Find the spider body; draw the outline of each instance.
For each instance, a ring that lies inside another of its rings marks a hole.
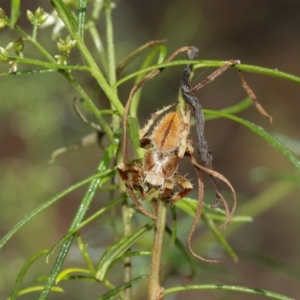
[[[149,132],[155,121],[158,116],[166,111],[170,106],[153,114],[151,118],[139,134],[140,138],[140,145],[147,150],[140,164],[130,162],[128,163],[122,163],[117,166],[118,172],[128,188],[131,192],[131,196],[134,195],[133,189],[138,190],[141,198],[147,198],[147,194],[153,189],[158,191],[160,199],[173,203],[187,195],[192,188],[192,184],[184,177],[177,173],[179,161],[187,151],[192,151],[187,140],[189,129],[189,124],[190,112],[184,113],[182,108],[180,114],[176,112],[171,112],[165,115],[155,126],[151,134]],[[138,201],[138,198],[133,200]]]
[[[164,186],[165,180],[169,180],[173,178],[177,170],[179,158],[177,154],[178,150],[181,146],[181,135],[184,131],[184,123],[182,118],[177,112],[171,112],[166,114],[155,127],[150,137],[151,148],[146,153],[143,160],[143,167],[145,175],[145,183],[157,187],[161,188]]]

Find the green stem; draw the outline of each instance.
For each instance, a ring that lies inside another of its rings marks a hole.
[[[105,0],[105,4],[106,24],[106,32],[107,44],[108,66],[108,81],[111,88],[116,82],[116,69],[115,56],[114,39],[113,32],[112,11],[112,4],[110,0]],[[120,119],[117,115],[112,115],[112,127],[114,131],[118,129],[120,126]],[[111,101],[111,107],[113,110],[113,104]],[[115,93],[117,93],[117,91],[115,88]]]
[[[96,48],[99,54],[100,59],[104,69],[104,71],[107,75],[108,71],[107,60],[107,56],[103,47],[102,41],[98,31],[96,27],[96,23],[97,23],[99,19],[100,13],[103,7],[103,1],[105,0],[97,0],[99,1],[94,1],[93,5],[94,5],[90,20],[87,23],[86,27],[89,31]]]
[[[36,24],[34,24],[33,28],[32,39],[35,40],[37,39],[37,33],[38,25]]]
[[[34,45],[44,56],[45,57],[51,62],[56,64],[55,58],[51,56],[51,54],[46,51],[45,48],[42,47],[41,44],[36,41],[36,39],[35,39],[29,35],[18,26],[15,27],[15,28],[22,36],[23,37]]]
[[[98,67],[95,61],[91,55],[88,49],[82,40],[79,36],[76,36],[77,44],[78,47],[81,53],[85,59],[87,64],[92,68],[91,72],[92,76],[96,79],[99,85],[102,89],[111,102],[114,107],[117,111],[120,116],[123,116],[124,110],[124,108],[117,95],[115,91],[109,85],[101,72]]]
[[[162,292],[162,289],[160,285],[161,260],[162,256],[163,241],[165,230],[166,223],[167,207],[167,203],[163,201],[158,201],[157,206],[157,217],[155,225],[154,238],[152,250],[152,256],[150,272],[150,277],[148,295],[148,300],[155,300],[160,299],[159,296]]]
[[[216,67],[220,67],[224,65],[227,61],[198,61],[180,60],[176,60],[178,61],[173,61],[165,63],[156,64],[139,71],[131,73],[131,74],[126,76],[122,78],[116,82],[115,87],[116,87],[129,80],[137,76],[142,73],[147,73],[153,70],[162,68],[173,67],[189,64],[194,64],[196,69],[201,68]],[[293,81],[300,84],[300,77],[276,70],[272,69],[255,66],[251,65],[238,64],[230,67],[236,69],[243,71],[271,76],[288,80]]]
[[[100,59],[104,69],[104,71],[107,75],[107,68],[108,70],[107,63],[107,57],[105,51],[104,51],[102,42],[99,34],[96,28],[95,24],[96,24],[94,20],[89,20],[87,23],[87,27],[90,34],[95,45],[97,51],[98,51]]]
[[[105,4],[106,24],[106,31],[107,45],[108,65],[108,81],[110,86],[114,85],[116,81],[116,74],[115,53],[114,44],[113,33],[112,14],[111,1],[109,0],[105,0]]]
[[[77,32],[79,36],[81,36],[82,40],[84,38],[85,20],[86,16],[86,12],[87,0],[78,0],[78,28]]]

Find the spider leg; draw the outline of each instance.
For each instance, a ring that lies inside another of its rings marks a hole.
[[[144,138],[147,134],[149,130],[154,123],[158,116],[160,115],[173,106],[174,104],[170,105],[169,105],[160,110],[159,110],[151,115],[151,117],[147,122],[145,126],[140,130],[139,135],[140,139]]]
[[[190,110],[189,110],[185,113],[181,105],[179,105],[180,110],[182,118],[184,125],[184,129],[182,133],[180,146],[178,152],[178,157],[181,158],[184,156],[188,146],[187,139],[188,136],[190,132]]]
[[[134,193],[132,189],[127,186],[126,187],[127,191],[131,198],[134,203],[141,212],[145,215],[154,220],[156,220],[156,216],[151,213],[147,210],[145,208],[139,201]]]
[[[133,191],[133,189],[135,189],[139,191],[141,198],[147,198],[147,196],[143,189],[141,181],[142,179],[142,169],[140,165],[133,163],[126,164],[124,163],[120,163],[117,167],[120,176],[124,182],[128,193],[134,203],[141,212],[152,219],[156,219],[156,216],[151,213],[145,209],[145,207],[141,204]]]
[[[177,185],[178,185],[181,190],[177,192],[174,193],[169,201],[173,204],[177,202],[179,200],[185,197],[193,188],[193,187],[189,180],[186,178],[180,175],[175,175],[174,179],[176,184]]]

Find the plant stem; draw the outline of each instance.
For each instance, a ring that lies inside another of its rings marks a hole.
[[[23,37],[34,45],[50,62],[55,63],[56,63],[56,61],[52,55],[47,52],[44,47],[40,46],[42,45],[38,43],[36,39],[35,39],[29,35],[18,26],[15,27],[15,28],[17,32],[19,32]]]
[[[131,226],[132,208],[129,207],[126,198],[123,202],[122,207],[122,213],[124,228],[124,236],[130,236],[132,233]],[[124,258],[124,283],[129,282],[131,281],[132,273],[132,263],[130,255],[129,257]],[[124,298],[127,300],[131,300],[132,298],[132,288],[133,287],[129,286],[124,290]],[[131,251],[130,247],[127,251],[127,253]]]
[[[115,59],[114,42],[113,35],[112,14],[112,10],[111,5],[112,5],[110,0],[105,0],[105,5],[106,25],[106,32],[107,46],[108,66],[108,81],[110,86],[114,85],[116,81],[116,70]]]
[[[37,33],[38,25],[36,24],[34,24],[33,28],[32,39],[35,40],[37,39]]]
[[[108,82],[110,87],[114,86],[116,82],[116,71],[115,54],[114,39],[113,32],[112,11],[112,4],[110,0],[105,0],[106,30],[107,47],[108,69]],[[112,127],[114,131],[118,129],[120,126],[120,118],[116,115],[112,114]],[[111,109],[114,109],[114,105],[111,101]],[[116,87],[114,90],[117,95],[117,92]]]
[[[157,300],[162,291],[160,284],[161,259],[162,255],[163,240],[164,236],[166,221],[167,207],[167,203],[162,201],[158,201],[157,208],[157,217],[155,225],[154,238],[152,250],[152,256],[150,272],[150,278],[148,296],[148,300]]]
[[[85,59],[87,64],[91,67],[92,71],[91,70],[91,75],[95,78],[99,85],[111,102],[113,106],[117,111],[120,116],[122,116],[124,112],[124,108],[117,95],[114,89],[110,87],[103,75],[99,69],[95,61],[91,55],[88,49],[79,36],[78,36],[76,37],[75,37],[77,41],[77,45],[81,53]]]
[[[78,29],[77,33],[83,40],[84,38],[84,34],[85,24],[86,14],[87,0],[79,0],[78,3]]]
[[[92,4],[94,5],[93,10],[91,16],[91,18],[87,21],[86,28],[89,32],[95,45],[97,51],[99,55],[99,57],[103,66],[104,72],[106,74],[108,73],[108,69],[107,62],[108,61],[106,53],[102,43],[101,38],[98,31],[96,27],[96,25],[100,17],[100,13],[103,7],[103,1],[105,0],[97,0]]]

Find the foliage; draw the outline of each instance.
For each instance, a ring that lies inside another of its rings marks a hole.
[[[94,173],[56,194],[40,205],[36,207],[20,221],[10,217],[16,225],[0,239],[0,250],[31,220],[57,202],[84,186],[86,191],[79,204],[72,220],[62,239],[46,250],[40,250],[29,258],[20,271],[17,277],[9,299],[16,299],[22,295],[40,291],[39,300],[47,299],[50,293],[64,291],[64,282],[69,281],[74,285],[81,285],[84,280],[103,287],[102,294],[96,295],[97,299],[133,299],[132,286],[137,295],[145,284],[145,279],[153,274],[149,273],[147,256],[151,255],[146,235],[155,231],[155,222],[139,215],[135,206],[131,203],[123,183],[118,181],[116,166],[121,160],[122,118],[124,114],[124,107],[118,95],[118,89],[134,79],[133,85],[139,82],[151,71],[165,69],[165,73],[175,68],[182,68],[187,64],[194,64],[194,70],[225,65],[226,61],[178,60],[166,61],[167,48],[163,41],[152,41],[138,48],[116,64],[114,44],[112,13],[114,4],[110,0],[98,1],[72,1],[52,0],[53,11],[50,15],[40,7],[33,12],[27,11],[27,18],[33,27],[30,35],[18,25],[19,17],[25,13],[20,9],[20,1],[11,0],[11,16],[2,9],[0,11],[0,27],[3,32],[7,26],[20,36],[0,48],[0,60],[9,70],[0,74],[2,78],[8,77],[12,82],[19,76],[50,76],[50,73],[57,73],[66,79],[66,83],[74,89],[80,98],[80,107],[96,118],[99,134],[107,139],[107,146]],[[201,217],[206,230],[211,232],[215,239],[232,259],[238,261],[238,256],[226,237],[247,222],[251,222],[254,216],[263,212],[275,203],[283,199],[297,188],[299,175],[295,175],[296,179],[274,184],[252,201],[252,207],[240,206],[226,232],[219,229],[217,225],[226,222],[225,210],[213,209],[208,205],[204,205]],[[197,196],[180,200],[172,209],[173,217],[172,229],[163,225],[163,234],[169,234],[175,247],[162,250],[164,263],[172,265],[171,271],[180,260],[183,269],[192,275],[204,265],[199,263],[190,254],[177,235],[177,231],[188,232],[188,227],[184,221],[195,215],[197,204]],[[291,162],[296,170],[300,172],[300,163],[297,157],[277,139],[261,127],[235,115],[248,108],[253,103],[247,98],[237,104],[218,111],[204,110],[206,121],[216,118],[228,118],[250,129],[257,137],[262,137],[268,145],[274,147]],[[104,216],[108,211],[112,227],[110,245],[102,246],[104,251],[98,251],[96,257],[92,257],[89,247],[80,233],[87,226],[98,228],[95,221],[105,224],[106,220]],[[276,299],[292,299],[269,291],[240,286],[216,284],[201,284],[185,285],[179,284],[164,289],[163,295],[189,290],[207,290],[223,289],[233,293],[237,292],[250,293]],[[23,281],[28,271],[44,255],[49,262],[52,257],[56,257],[48,276],[37,279],[38,284],[24,284]],[[129,133],[135,149],[139,147],[137,134],[140,124],[136,113],[143,102],[140,89],[133,98],[128,121]],[[300,78],[280,71],[249,65],[239,64],[231,67],[241,71],[268,75],[300,83]],[[77,77],[77,73],[92,77],[109,102],[110,108],[98,108],[90,87],[86,87]],[[59,54],[55,55],[42,44],[39,37],[41,31],[49,25],[54,25],[53,33]],[[83,261],[83,267],[69,266],[65,268],[64,264],[73,244],[77,244]],[[110,199],[98,211],[87,217],[88,209],[95,203],[98,193],[108,191]],[[121,72],[134,60],[143,53],[147,53],[139,69],[120,78]],[[95,23],[101,18],[105,18],[106,32],[106,46],[104,46]],[[90,33],[96,48],[92,50],[86,44],[86,33]],[[34,59],[26,51],[26,47],[32,47],[40,53]],[[196,240],[205,248],[210,243],[204,235]],[[74,60],[72,54],[78,50],[84,63]],[[210,272],[224,272],[219,265],[213,265]],[[59,153],[76,150],[81,147],[64,147]],[[136,149],[137,154],[142,158],[143,153],[142,149]],[[176,274],[179,278],[184,274],[179,270]],[[123,271],[119,271],[123,262],[126,266]],[[137,264],[148,265],[140,268]],[[120,221],[115,218],[120,215]],[[140,296],[145,299],[145,293]],[[97,140],[93,134],[93,141]],[[165,250],[170,257],[166,257]]]

